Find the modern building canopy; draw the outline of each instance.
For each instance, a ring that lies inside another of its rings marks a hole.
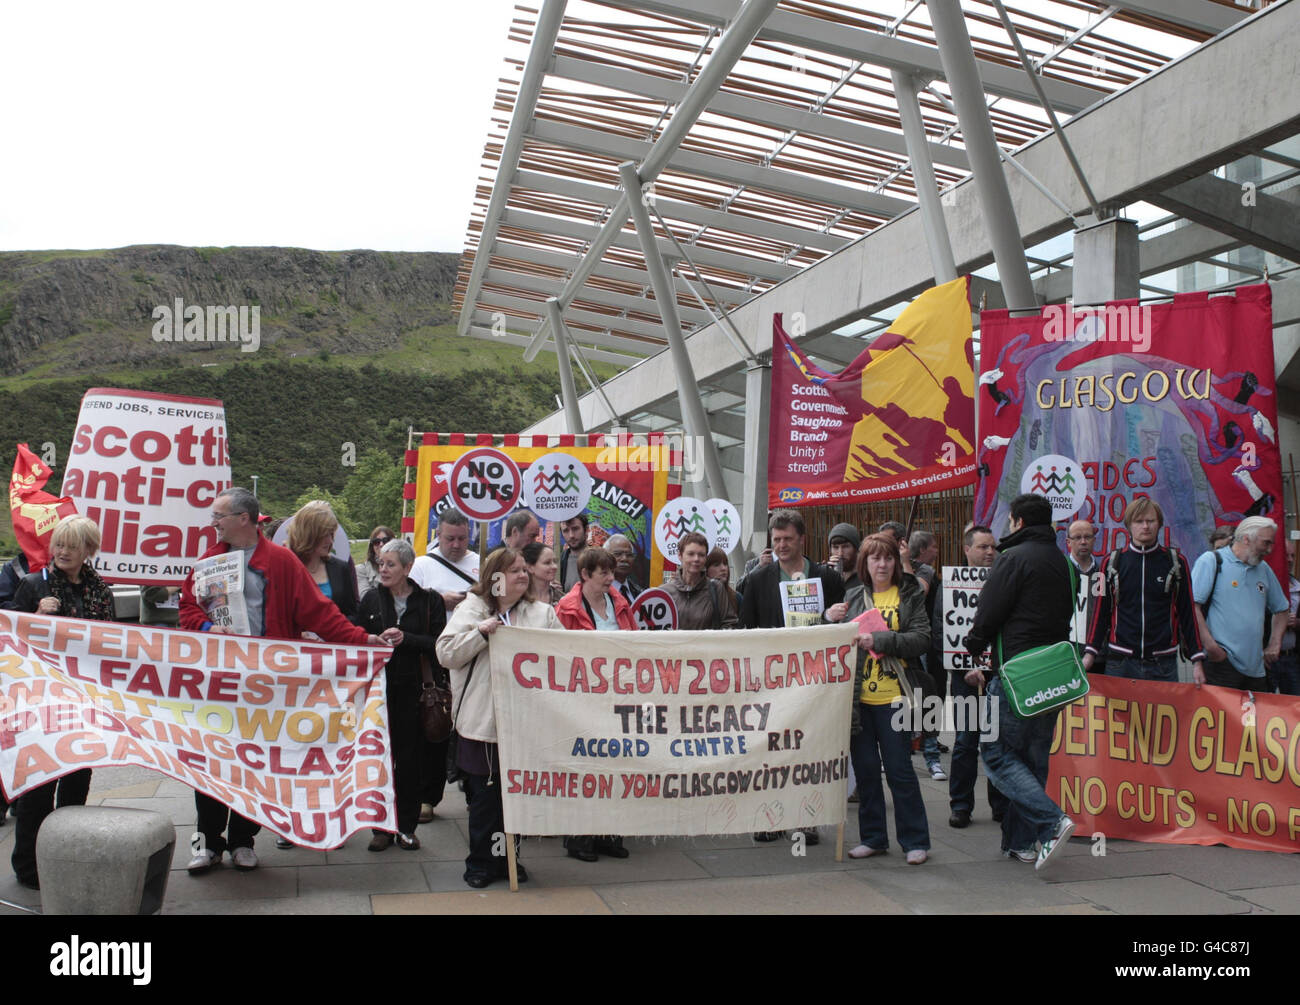
[[[733,498],[755,499],[756,437],[766,441],[761,393],[774,311],[798,316],[806,349],[827,366],[847,362],[915,295],[951,268],[976,274],[989,306],[1004,306],[1014,278],[987,215],[991,174],[1006,199],[1008,225],[1037,302],[1063,301],[1074,290],[1075,232],[1120,214],[1137,219],[1142,296],[1274,278],[1280,379],[1300,389],[1289,326],[1300,320],[1300,246],[1300,78],[1292,39],[1300,36],[1300,0],[1282,0],[1259,10],[1222,0],[1158,0],[1107,4],[1072,0],[960,0],[968,76],[940,36],[957,0],[839,3],[828,0],[546,1],[536,14],[521,8],[510,37],[522,50],[497,95],[497,112],[456,291],[461,333],[559,352],[563,373],[571,356],[593,389],[530,431],[691,428],[693,403],[679,398],[683,372],[692,375]],[[960,114],[972,91],[981,92],[982,114]],[[676,325],[687,336],[679,357],[669,349]],[[617,371],[597,388],[593,362]],[[1049,106],[1069,147],[1054,136]]]

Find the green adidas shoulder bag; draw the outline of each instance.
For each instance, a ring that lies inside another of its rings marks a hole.
[[[1089,684],[1074,645],[1067,640],[1026,650],[1006,662],[1002,658],[1002,638],[999,632],[998,641],[999,672],[1005,696],[1017,716],[1027,719],[1058,709],[1089,694]],[[1077,595],[1077,581],[1074,567],[1067,560],[1070,574],[1072,606]]]

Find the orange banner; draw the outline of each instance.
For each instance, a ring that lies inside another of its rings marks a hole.
[[[1090,678],[1091,694],[1063,710],[1054,735],[1047,793],[1076,821],[1080,832],[1141,841],[1205,845],[1221,844],[1248,849],[1295,852],[1300,829],[1300,702],[1295,697],[1206,686],[1139,681],[1094,675]]]

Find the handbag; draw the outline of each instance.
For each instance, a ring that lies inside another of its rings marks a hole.
[[[1053,711],[1089,694],[1090,686],[1074,645],[1067,640],[1026,650],[1006,662],[1002,657],[1002,638],[999,632],[998,641],[999,672],[1005,695],[1018,718],[1027,719]],[[1074,569],[1070,566],[1071,596],[1078,595]]]
[[[436,744],[448,741],[452,730],[452,716],[451,712],[452,696],[450,689],[438,683],[433,676],[430,659],[427,654],[421,653],[420,657],[423,685],[419,698],[420,721],[425,738],[430,743]],[[426,605],[426,634],[431,634],[431,615]]]

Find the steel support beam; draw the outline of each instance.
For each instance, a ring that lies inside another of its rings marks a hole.
[[[499,226],[499,219],[509,197],[511,179],[517,167],[528,125],[533,116],[549,56],[554,47],[563,20],[567,0],[544,0],[522,76],[510,126],[501,152],[495,185],[487,208],[478,246],[467,284],[464,303],[472,306],[476,299]],[[458,335],[467,335],[470,324],[469,312],[462,310],[458,326]]]
[[[1251,183],[1238,184],[1209,174],[1148,195],[1148,201],[1168,211],[1300,264],[1300,209],[1290,202],[1260,191]]]
[[[927,244],[937,285],[956,279],[957,275],[951,244],[946,226],[923,121],[917,97],[918,85],[915,78],[898,70],[892,70],[891,74],[899,113],[915,183]]]
[[[633,162],[625,162],[618,168],[638,235],[641,239],[647,267],[660,309],[674,364],[684,424],[702,458],[710,498],[727,496],[721,463],[698,391],[698,385],[689,357],[671,293],[671,278],[657,249],[636,166]]]
[[[556,354],[561,382],[563,404],[569,427],[568,432],[575,435],[585,432],[579,409],[576,388],[568,346],[568,333],[562,317],[557,299],[551,298],[546,303],[546,309],[556,347]]]
[[[549,297],[556,297],[562,288],[562,281],[556,279],[494,267],[487,271],[484,278],[484,286],[502,285],[513,289],[533,292]],[[653,300],[616,293],[589,286],[582,291],[581,301],[613,308],[626,312],[633,311],[649,314],[658,314]],[[699,308],[686,307],[679,304],[679,313],[683,320],[695,325],[705,325],[713,320],[707,311]]]
[[[1007,181],[1002,170],[997,142],[989,119],[984,93],[961,7],[950,0],[927,0],[933,28],[952,93],[968,154],[1000,280],[1012,309],[1032,309],[1036,303]]]
[[[1251,11],[1241,8],[1236,10],[1208,0],[1145,0],[1138,2],[1131,0],[1112,0],[1113,4],[1123,10],[1156,18],[1191,29],[1216,35],[1251,15]]]

